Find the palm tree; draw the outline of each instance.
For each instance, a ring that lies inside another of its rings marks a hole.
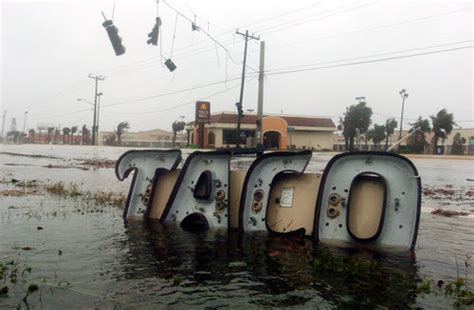
[[[29,128],[28,134],[29,132],[29,137],[32,143],[34,142],[35,135],[35,131],[32,127],[30,130]]]
[[[393,118],[391,118],[386,120],[385,129],[386,137],[385,146],[385,150],[389,149],[388,148],[388,144],[390,136],[394,133],[395,128],[397,128],[398,124],[396,120]]]
[[[62,130],[63,134],[63,144],[66,144],[65,140],[66,136],[70,134],[71,130],[70,128],[66,127],[65,126]]]
[[[76,144],[72,142],[74,142],[74,135],[77,131],[78,130],[78,126],[74,126],[72,127],[71,128],[71,144]]]
[[[81,142],[84,146],[85,142],[85,140],[87,139],[84,139],[90,135],[90,132],[85,124],[82,126],[81,135]]]
[[[443,109],[438,112],[436,116],[431,116],[432,124],[432,128],[434,135],[432,139],[432,151],[435,155],[437,147],[439,138],[446,139],[451,132],[453,128],[456,124],[453,119],[453,114],[448,113],[446,109]]]
[[[415,123],[410,123],[411,127],[409,134],[417,130],[414,134],[409,137],[407,141],[407,145],[411,152],[418,153],[424,153],[425,148],[428,144],[426,141],[426,134],[431,132],[431,127],[430,123],[428,119],[424,119],[420,116]]]
[[[117,126],[116,134],[117,136],[118,143],[120,146],[122,141],[121,139],[122,135],[125,131],[125,130],[130,128],[129,125],[130,124],[126,121],[122,122],[120,122]]]
[[[173,147],[177,146],[176,145],[176,139],[177,133],[183,130],[184,130],[185,126],[185,122],[181,121],[176,121],[172,124],[173,136]]]
[[[53,127],[48,127],[47,131],[48,133],[48,143],[51,143],[53,133],[55,128]]]
[[[60,130],[57,128],[54,133],[55,133],[55,142],[57,145],[59,138],[60,134]]]

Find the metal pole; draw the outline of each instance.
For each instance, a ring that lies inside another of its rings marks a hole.
[[[406,140],[411,136],[418,131],[421,131],[419,126],[417,128],[407,135],[401,139],[400,139],[387,149],[386,152],[390,151],[396,147],[397,145]]]
[[[401,118],[400,125],[399,140],[401,140],[402,136],[402,129],[403,123],[404,107],[405,98],[402,94],[402,107]]]
[[[24,114],[25,114],[24,119],[23,129],[23,133],[25,133],[26,127],[26,120],[28,112],[29,111],[25,111]]]
[[[95,87],[94,106],[94,114],[93,119],[92,138],[92,145],[96,145],[96,123],[97,106],[97,102],[98,84],[98,77],[95,77]]]
[[[265,47],[265,43],[263,40],[260,44],[260,53],[259,76],[259,80],[258,97],[257,120],[257,129],[256,133],[257,143],[257,147],[263,144],[263,122],[262,124],[263,118],[263,108],[264,86],[264,69]]]

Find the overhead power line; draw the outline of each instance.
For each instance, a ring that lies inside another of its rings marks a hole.
[[[433,54],[441,53],[473,48],[473,46],[464,46],[462,47],[453,48],[447,49],[420,53],[383,58],[349,63],[332,65],[316,67],[308,68],[301,69],[289,70],[282,69],[282,71],[272,72],[267,72],[266,74],[267,76],[288,74],[302,72],[319,70],[324,69],[342,67],[358,65],[362,64],[382,62],[386,61],[390,61],[399,59],[415,57]]]
[[[222,84],[224,84],[230,81],[232,81],[240,79],[240,77],[234,77],[236,78],[231,78],[227,79],[196,86],[191,87],[174,91],[170,92],[163,93],[150,96],[134,99],[121,102],[104,105],[102,108],[121,105],[143,101],[176,94],[187,92],[189,91],[207,87]]]
[[[293,14],[300,11],[306,10],[310,8],[321,4],[324,1],[318,1],[318,2],[293,10],[278,15],[272,16],[252,22],[247,24],[232,28],[213,36],[214,39],[225,35],[234,33],[235,29],[263,23],[263,22],[279,18],[285,16]],[[208,49],[214,49],[214,44],[201,47],[197,49],[195,47],[204,43],[208,40],[203,39],[183,47],[176,49],[176,53],[180,56],[180,52],[186,54],[199,52],[199,50],[203,48]],[[109,71],[103,71],[109,76],[116,71],[133,66],[156,60],[160,60],[156,57],[150,57],[136,62],[131,64],[122,66]],[[233,39],[231,38],[220,42],[222,43],[232,43]],[[192,52],[186,50],[193,48]],[[191,19],[185,18],[189,21]]]
[[[385,28],[416,22],[422,21],[430,19],[437,17],[450,15],[468,11],[472,11],[472,7],[468,7],[470,8],[465,8],[452,11],[449,11],[437,14],[425,16],[417,18],[412,19],[408,19],[392,23],[380,25],[375,25],[355,30],[341,33],[327,36],[323,36],[313,37],[309,39],[307,38],[304,40],[297,41],[276,45],[271,46],[272,49],[275,49],[283,47],[292,46],[304,43],[313,43],[315,39],[321,40],[322,39],[330,39],[348,35],[350,35],[367,31],[377,30]]]
[[[41,120],[45,119],[49,119],[66,116],[81,113],[87,111],[89,111],[88,112],[93,110],[93,108],[90,108],[86,109],[78,110],[66,113],[51,115],[45,116],[47,117],[35,118],[31,119],[31,121]]]
[[[272,70],[268,70],[267,72],[271,72],[273,71],[293,69],[311,66],[326,64],[341,62],[346,61],[350,61],[367,58],[377,57],[396,54],[420,50],[430,49],[433,48],[447,46],[456,45],[473,42],[474,40],[466,40],[447,43],[440,44],[414,48],[407,49],[389,52],[373,54],[369,55],[361,56],[335,60],[308,64],[281,68],[277,68]]]
[[[354,11],[374,4],[377,2],[372,2],[370,3],[366,3],[362,4],[358,3],[351,3],[339,6],[338,7],[315,13],[302,18],[295,19],[290,21],[279,24],[273,25],[256,31],[261,34],[267,34],[301,25],[313,22],[318,20],[337,15],[344,13]],[[335,12],[330,14],[319,17],[320,14],[321,15],[332,12],[335,11]],[[317,18],[310,18],[315,16],[319,16]]]
[[[327,64],[335,63],[352,60],[368,58],[377,56],[381,56],[400,53],[417,50],[463,43],[471,42],[474,40],[464,40],[466,41],[461,41],[442,44],[396,51],[379,54],[375,54],[364,56],[348,58],[324,62],[289,67],[279,68],[271,70],[267,70],[265,73],[267,76],[284,74],[296,72],[310,71],[315,70],[331,68],[347,66],[360,64],[378,62],[393,60],[395,59],[413,57],[438,53],[457,50],[460,49],[471,48],[472,46],[442,50],[432,51],[421,53],[383,58],[378,59],[347,63],[324,66],[320,66],[309,68],[295,69],[297,68]],[[181,93],[193,90],[221,84],[239,79],[239,77],[234,77],[224,80],[216,81],[179,90],[154,95],[111,104],[102,106],[103,108],[120,105],[138,102]],[[255,76],[255,73],[249,73],[245,76]]]
[[[211,35],[201,27],[198,27],[199,31],[203,33],[209,38],[216,44],[222,48],[227,54],[231,60],[232,62],[237,63],[229,52],[227,48]],[[174,11],[179,15],[190,22],[192,24],[194,24],[194,21],[178,10],[169,4],[167,1],[163,0],[162,0],[165,5]]]

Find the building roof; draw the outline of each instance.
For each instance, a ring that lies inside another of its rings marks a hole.
[[[269,114],[264,114],[264,116],[273,116],[280,117],[287,121],[289,127],[321,127],[334,128],[336,127],[334,123],[331,118],[325,117],[299,116],[277,114],[273,115]],[[237,116],[236,113],[226,112],[219,112],[211,115],[210,120],[211,123],[232,124],[236,124],[237,120]],[[256,114],[245,114],[241,120],[241,124],[255,124],[257,118]]]

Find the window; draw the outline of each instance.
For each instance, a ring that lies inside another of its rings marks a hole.
[[[237,130],[235,129],[224,129],[223,132],[223,144],[236,144],[236,138]],[[255,137],[255,131],[253,130],[241,130],[241,144],[245,144],[245,138],[248,137]]]

